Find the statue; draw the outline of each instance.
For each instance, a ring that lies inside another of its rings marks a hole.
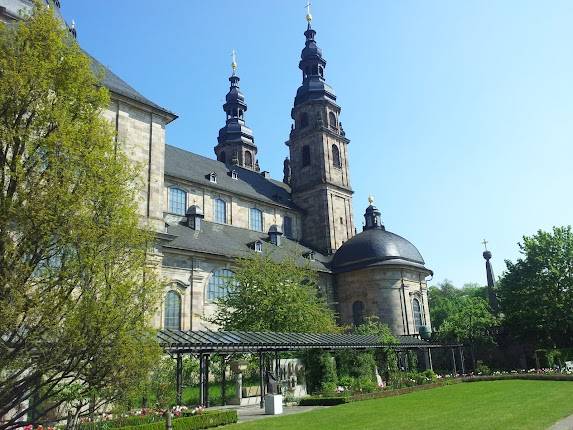
[[[284,159],[283,167],[284,165],[283,170],[284,175],[283,178],[283,182],[288,185],[290,185],[291,179],[291,167],[289,158],[288,157]]]
[[[278,391],[278,385],[277,380],[275,376],[272,372],[268,371],[266,372],[267,388],[267,393],[270,395],[274,395],[279,394]]]

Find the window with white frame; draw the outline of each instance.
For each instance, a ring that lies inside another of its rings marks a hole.
[[[218,198],[214,199],[214,221],[217,223],[226,224],[227,222],[226,206],[226,202],[222,199],[221,198]]]
[[[233,282],[234,278],[234,274],[231,270],[225,269],[217,269],[211,273],[208,284],[207,293],[207,300],[211,302],[215,301],[227,295],[229,287]]]
[[[185,215],[186,207],[186,192],[180,188],[174,187],[170,187],[168,197],[168,204],[169,212],[179,215]]]
[[[181,296],[175,291],[172,290],[167,293],[165,300],[164,319],[164,328],[174,330],[181,330]]]
[[[416,332],[420,333],[419,332],[423,324],[422,315],[421,305],[419,300],[415,297],[412,302],[413,311],[413,315],[415,326]]]
[[[253,230],[261,232],[263,231],[263,215],[262,211],[256,208],[251,208],[250,210],[249,225],[250,229]]]

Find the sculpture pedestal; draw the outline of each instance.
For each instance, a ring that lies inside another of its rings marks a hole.
[[[265,411],[265,415],[277,415],[283,413],[283,396],[279,394],[273,395],[266,395],[264,399]]]

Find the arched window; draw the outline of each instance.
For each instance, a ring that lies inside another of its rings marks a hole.
[[[215,199],[214,200],[214,221],[217,223],[226,224],[227,222],[226,209],[226,203],[223,199],[217,198]]]
[[[165,300],[164,323],[164,328],[174,330],[181,330],[181,296],[177,292],[173,291],[169,291],[166,296]]]
[[[185,191],[175,187],[169,188],[168,202],[169,212],[180,215],[185,215],[186,207],[186,193]]]
[[[310,148],[308,145],[304,145],[302,149],[302,163],[303,167],[306,166],[310,165],[311,162],[310,157]]]
[[[251,230],[253,230],[261,232],[263,231],[263,215],[262,211],[256,208],[251,208],[250,211],[249,225]]]
[[[226,161],[226,154],[225,152],[221,152],[218,157],[218,161],[225,163]]]
[[[289,238],[292,238],[293,234],[292,233],[292,218],[289,216],[284,216],[283,221],[283,231],[285,236]]]
[[[211,273],[208,284],[207,295],[207,300],[211,302],[226,296],[228,292],[229,285],[233,282],[234,274],[233,272],[227,269],[217,269]]]
[[[334,112],[329,112],[329,124],[330,128],[336,130],[337,128],[337,123],[336,116]]]
[[[420,301],[416,298],[414,298],[412,302],[413,312],[413,317],[414,319],[416,332],[418,332],[419,334],[420,328],[423,324],[422,319],[422,315]]]
[[[364,303],[361,301],[355,301],[352,306],[353,315],[353,324],[356,326],[361,325],[364,321]]]
[[[299,120],[299,124],[300,128],[304,128],[308,126],[309,124],[309,120],[308,113],[304,112],[303,111],[300,115]]]
[[[334,167],[336,167],[341,168],[342,166],[341,162],[340,153],[339,149],[337,145],[333,144],[332,147],[332,162]]]
[[[245,165],[248,167],[252,167],[253,159],[252,160],[252,155],[250,151],[245,151]]]

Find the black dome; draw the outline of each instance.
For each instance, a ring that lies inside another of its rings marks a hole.
[[[333,258],[332,263],[333,269],[338,272],[348,271],[378,265],[405,265],[425,270],[431,273],[431,271],[424,266],[425,263],[420,253],[414,245],[404,238],[382,228],[374,228],[365,230],[352,238],[345,243],[338,249]]]

